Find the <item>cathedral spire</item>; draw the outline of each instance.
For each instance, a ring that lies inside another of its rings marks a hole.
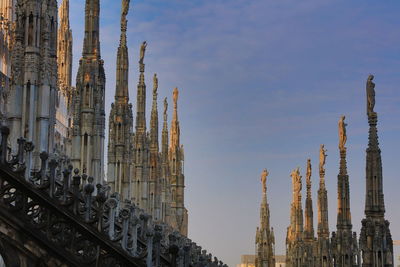
[[[377,120],[378,122],[377,114],[374,110],[375,100],[375,90],[374,92],[375,85],[372,81],[374,77],[370,75],[367,82],[367,111],[369,127],[369,138],[368,147],[366,151],[367,155],[366,160],[366,180],[367,184],[366,186],[367,190],[366,194],[365,213],[367,217],[384,217],[385,210],[383,188],[382,166],[381,155],[381,151],[379,147],[377,128]]]
[[[168,148],[169,144],[168,137],[168,125],[167,116],[168,104],[166,96],[164,99],[164,105],[163,120],[162,139],[162,160],[163,164],[168,162]]]
[[[328,201],[327,192],[325,184],[325,168],[326,154],[326,150],[323,144],[320,147],[320,155],[319,170],[320,180],[318,194],[318,238],[329,238],[329,232],[328,211]]]
[[[85,31],[83,49],[83,57],[100,59],[100,51],[99,28],[99,20],[100,4],[100,0],[86,0],[85,9]]]
[[[352,228],[351,220],[350,203],[349,178],[347,173],[346,150],[347,149],[345,146],[347,140],[346,127],[347,125],[344,121],[346,117],[342,115],[338,123],[339,133],[339,140],[340,162],[340,168],[338,178],[338,204],[337,225],[337,229],[346,229],[348,230]]]
[[[158,153],[159,148],[158,137],[158,117],[157,100],[158,92],[157,94],[158,85],[158,81],[157,74],[154,74],[153,81],[153,99],[151,115],[150,127],[150,136],[151,146],[150,148]]]
[[[129,68],[128,55],[128,50],[126,40],[126,34],[127,22],[126,17],[129,10],[129,0],[122,0],[121,21],[121,40],[118,48],[117,57],[116,83],[115,96],[115,101],[112,103],[109,117],[108,154],[107,181],[113,192],[118,192],[122,199],[131,199],[132,193],[130,186],[131,182],[130,165],[131,167],[131,138],[133,121],[132,110],[132,105],[128,103],[129,99],[128,90],[128,72]]]
[[[59,9],[59,15],[60,23],[58,31],[58,41],[57,56],[59,85],[61,90],[64,92],[69,89],[71,89],[72,73],[72,45],[73,43],[72,32],[70,28],[69,11],[69,0],[63,0],[61,5]]]
[[[144,73],[145,69],[144,58],[147,45],[147,41],[144,41],[141,46],[140,50],[140,54],[139,67],[140,71],[139,80],[137,88],[137,103],[136,126],[136,134],[140,134],[139,133],[144,135],[146,132],[146,119],[145,115],[146,105],[146,87],[144,79]]]
[[[129,100],[128,86],[129,66],[128,50],[126,37],[127,25],[127,21],[126,17],[128,13],[130,0],[122,0],[121,21],[121,28],[120,41],[117,54],[117,59],[116,80],[117,82],[115,96],[115,101],[120,102],[127,103]]]
[[[256,267],[271,266],[275,266],[274,249],[275,243],[273,230],[270,226],[270,213],[269,206],[267,200],[267,179],[268,173],[267,169],[264,169],[261,175],[262,189],[262,200],[260,210],[260,227],[257,227],[256,236],[256,260],[255,265]]]
[[[180,130],[178,116],[178,107],[177,103],[179,94],[178,88],[175,88],[173,92],[173,105],[174,103],[173,110],[173,116],[171,124],[171,133],[170,140],[171,138],[170,145],[172,146],[179,147],[180,143]]]
[[[306,241],[310,241],[314,240],[314,236],[313,217],[312,196],[311,193],[311,171],[312,173],[311,165],[311,161],[309,158],[307,161],[306,183],[307,192],[306,196],[305,213],[305,222],[304,237]]]
[[[381,151],[379,147],[377,129],[377,114],[374,110],[375,102],[375,83],[373,82],[374,76],[369,74],[366,85],[367,101],[367,111],[369,127],[369,138],[368,147],[366,151],[366,190],[365,217],[362,221],[362,226],[360,236],[360,247],[362,252],[363,262],[362,267],[385,266],[394,267],[393,250],[393,242],[389,226],[391,224],[384,218],[385,210],[383,188],[382,163],[381,160]]]

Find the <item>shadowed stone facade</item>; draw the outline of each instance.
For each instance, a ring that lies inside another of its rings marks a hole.
[[[72,47],[73,43],[72,32],[70,28],[69,13],[69,0],[63,0],[59,8],[59,24],[57,46],[58,85],[59,88],[57,96],[56,108],[55,145],[54,150],[58,155],[71,156],[72,112],[72,94],[74,89],[71,84],[72,78]]]
[[[16,16],[16,25],[13,35],[11,65],[11,90],[7,108],[8,118],[8,123],[11,129],[11,145],[14,152],[17,150],[17,139],[22,136],[35,144],[32,156],[28,161],[28,165],[36,169],[40,166],[39,154],[43,151],[52,152],[54,145],[55,108],[57,92],[57,64],[56,60],[57,48],[57,0],[42,1],[30,0],[25,1],[21,0],[17,0],[15,12]]]
[[[76,83],[76,88],[73,95],[73,115],[72,138],[72,151],[71,160],[74,166],[79,167],[80,170],[90,176],[96,177],[96,182],[103,183],[104,177],[104,147],[105,115],[105,85],[106,79],[104,69],[104,64],[100,54],[100,40],[99,36],[100,32],[99,23],[100,0],[86,0],[85,7],[85,30],[82,57],[79,62],[79,66]]]

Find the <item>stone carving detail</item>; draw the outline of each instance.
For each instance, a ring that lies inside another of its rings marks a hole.
[[[327,150],[325,148],[324,144],[322,144],[320,145],[319,162],[319,166],[320,172],[325,171],[325,166],[327,154],[326,155]]]
[[[262,189],[264,194],[265,193],[266,193],[267,188],[266,184],[267,180],[267,177],[269,174],[267,170],[268,169],[264,169],[261,175]]]
[[[341,151],[345,151],[346,149],[345,145],[347,141],[346,127],[347,125],[344,121],[346,116],[342,115],[338,123],[339,135],[339,150]]]
[[[80,175],[79,169],[74,169],[68,158],[50,158],[46,152],[40,153],[41,166],[39,170],[31,171],[28,180],[24,179],[25,161],[33,150],[33,144],[25,141],[22,137],[18,142],[18,151],[16,155],[10,155],[8,147],[8,136],[10,132],[7,127],[1,127],[0,164],[0,208],[12,211],[13,216],[20,219],[26,228],[52,247],[55,251],[62,252],[60,260],[71,266],[93,266],[96,262],[101,264],[96,266],[176,266],[178,261],[185,266],[227,266],[217,260],[212,261],[211,254],[207,254],[196,244],[189,239],[176,232],[166,224],[154,224],[150,216],[128,201],[123,202],[117,193],[110,194],[110,187],[99,184],[95,185],[93,177],[89,177],[85,174]]]
[[[144,64],[145,50],[146,52],[147,43],[148,42],[144,41],[141,46],[140,51],[140,58],[139,62],[140,64]]]
[[[375,83],[373,82],[374,76],[370,74],[367,80],[366,90],[367,94],[367,115],[369,116],[374,113],[375,99]]]

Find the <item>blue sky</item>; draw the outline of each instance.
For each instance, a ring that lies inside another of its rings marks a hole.
[[[139,48],[141,41],[147,40],[146,69],[146,82],[150,89],[153,73],[157,72],[159,79],[159,99],[170,97],[175,86],[181,90],[179,103],[182,141],[185,147],[186,203],[189,210],[189,237],[231,266],[239,263],[241,254],[254,253],[255,230],[259,221],[259,206],[261,198],[260,175],[263,168],[269,169],[268,195],[271,211],[271,224],[275,229],[277,254],[283,254],[291,197],[290,171],[299,165],[304,175],[307,157],[312,159],[313,168],[314,222],[316,226],[318,178],[317,172],[319,147],[323,142],[328,150],[326,169],[331,231],[336,223],[336,182],[339,162],[337,124],[340,115],[345,114],[348,125],[348,170],[350,177],[352,217],[354,229],[359,234],[364,205],[365,179],[365,150],[367,145],[368,127],[365,111],[365,82],[369,73],[375,74],[376,90],[376,110],[379,116],[378,128],[382,152],[385,196],[387,213],[394,239],[400,239],[398,155],[400,150],[400,19],[400,0],[375,1],[369,0],[279,0],[133,0],[128,18],[128,37],[130,61],[130,95],[135,109]],[[101,50],[106,70],[106,98],[107,116],[114,96],[116,52],[119,38],[120,0],[101,0]],[[74,81],[82,48],[84,4],[83,0],[71,0],[71,23],[74,39]],[[151,100],[148,96],[148,110]]]

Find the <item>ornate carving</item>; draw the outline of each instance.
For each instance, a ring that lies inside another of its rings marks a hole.
[[[141,46],[140,51],[140,58],[139,62],[142,66],[144,64],[145,50],[146,52],[147,43],[148,42],[144,41]]]
[[[375,84],[373,81],[374,77],[372,74],[368,77],[366,85],[367,99],[367,115],[369,116],[373,114],[374,113],[375,99]]]
[[[344,121],[346,116],[342,115],[338,123],[339,135],[339,150],[341,151],[345,151],[346,149],[345,145],[347,141],[346,127],[347,125]]]

